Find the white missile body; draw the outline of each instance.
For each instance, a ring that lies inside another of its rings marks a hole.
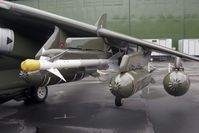
[[[51,62],[47,60],[39,60],[40,66],[40,70],[45,70],[53,68],[56,69],[54,68],[58,69],[65,68],[65,69],[69,68],[73,68],[86,67],[96,66],[100,68],[101,68],[105,65],[108,65],[110,62],[110,60],[102,59],[88,59],[84,60],[57,60],[53,62]]]
[[[94,67],[94,66],[98,68],[99,69],[106,69],[109,63],[111,63],[111,60],[105,59],[89,59],[67,60],[59,59],[54,61],[50,61],[46,59],[35,60],[33,59],[27,59],[21,63],[21,69],[26,72],[31,72],[35,71],[44,70],[48,71],[59,77],[63,80],[66,81],[65,79],[59,71],[58,69],[67,69],[72,68],[89,67]]]

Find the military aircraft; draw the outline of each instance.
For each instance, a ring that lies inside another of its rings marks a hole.
[[[5,78],[2,75],[0,90],[13,90],[8,93],[10,94],[4,93],[0,94],[3,97],[1,101],[3,102],[13,97],[13,91],[15,100],[32,100],[36,102],[41,102],[46,99],[48,91],[47,86],[55,84],[80,80],[87,76],[103,72],[100,70],[107,70],[111,65],[115,65],[119,66],[119,70],[115,70],[109,85],[111,93],[115,96],[115,106],[122,106],[122,99],[129,97],[150,84],[153,80],[152,75],[153,70],[147,67],[150,60],[151,51],[155,51],[173,55],[175,58],[174,66],[171,72],[166,75],[163,82],[164,87],[167,92],[174,96],[180,96],[184,94],[188,91],[190,84],[188,76],[184,73],[184,69],[182,63],[181,58],[191,59],[189,60],[199,61],[199,58],[185,54],[136,38],[119,33],[106,29],[106,13],[100,17],[95,25],[88,24],[33,8],[26,6],[5,1],[1,1],[0,4],[0,52],[1,62],[0,70],[4,72]],[[8,77],[14,76],[14,72],[16,81],[11,83],[5,81],[7,75],[12,75]],[[21,61],[21,68],[18,67]]]

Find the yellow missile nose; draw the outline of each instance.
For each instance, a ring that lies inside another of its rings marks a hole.
[[[39,60],[29,59],[26,60],[21,63],[21,69],[26,72],[30,72],[35,71],[40,69],[40,64]]]

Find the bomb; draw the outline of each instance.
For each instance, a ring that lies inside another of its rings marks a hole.
[[[169,73],[164,77],[163,84],[164,88],[166,92],[173,96],[181,96],[185,94],[188,90],[190,86],[190,82],[189,78],[184,72],[184,71],[179,70],[175,70]]]

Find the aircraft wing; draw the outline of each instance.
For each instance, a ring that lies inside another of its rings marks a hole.
[[[177,51],[173,50],[160,46],[154,44],[143,40],[126,35],[122,34],[103,28],[103,26],[97,26],[91,25],[71,19],[40,10],[26,6],[13,3],[4,1],[0,1],[0,14],[2,19],[3,17],[5,21],[11,21],[15,22],[16,21],[26,23],[28,23],[32,25],[38,25],[43,26],[54,27],[55,25],[62,29],[67,33],[70,38],[70,36],[81,37],[92,37],[97,36],[101,37],[106,38],[106,40],[113,42],[121,42],[127,45],[132,46],[137,45],[152,51],[162,52],[162,53],[174,55],[182,58],[186,58],[192,60],[199,61],[199,58],[188,55]],[[115,44],[114,43],[111,45],[118,45],[117,43]]]

